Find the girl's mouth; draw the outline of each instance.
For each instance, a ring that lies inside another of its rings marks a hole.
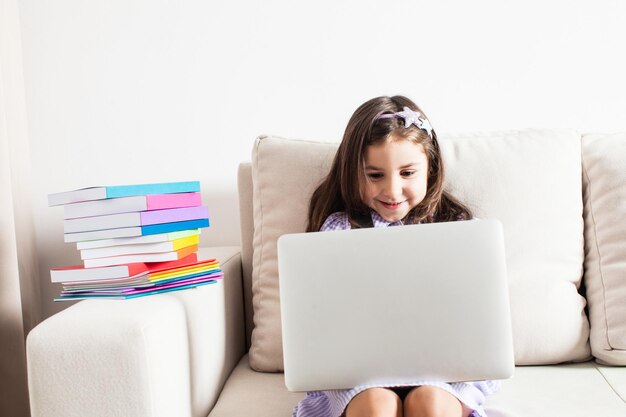
[[[397,202],[389,203],[382,201],[381,202],[381,203],[386,209],[393,210],[397,209],[402,203],[403,202]]]

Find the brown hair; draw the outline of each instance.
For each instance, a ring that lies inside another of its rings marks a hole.
[[[403,96],[382,96],[367,101],[356,110],[349,121],[328,175],[313,193],[309,206],[307,231],[318,231],[328,216],[335,212],[342,211],[347,213],[353,227],[360,227],[354,219],[370,212],[370,208],[362,202],[360,180],[365,178],[364,157],[367,146],[380,143],[393,137],[412,141],[423,145],[428,159],[429,170],[427,181],[427,192],[424,198],[404,219],[405,223],[438,222],[470,219],[472,215],[467,207],[443,190],[444,170],[436,133],[432,129],[432,137],[424,130],[412,125],[404,128],[404,118],[377,119],[382,114],[400,112],[405,106],[427,118],[420,108],[409,99]]]

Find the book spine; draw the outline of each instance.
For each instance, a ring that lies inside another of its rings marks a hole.
[[[64,219],[72,219],[86,217],[107,215],[132,212],[144,211],[148,209],[147,196],[133,196],[131,197],[115,198],[92,201],[88,201],[69,204],[64,205]]]
[[[209,227],[209,219],[201,219],[195,220],[157,224],[153,225],[141,226],[141,234],[147,235],[172,232],[190,229],[195,229],[200,228]]]
[[[125,237],[142,236],[142,227],[130,227],[128,228],[123,228],[103,230],[85,232],[71,233],[64,233],[64,242],[69,243],[84,241],[103,239],[107,239]]]
[[[99,268],[86,268],[81,265],[77,265],[69,267],[55,268],[50,271],[51,277],[51,282],[55,283],[59,283],[96,280],[123,278],[136,275],[147,271],[147,266],[143,263],[134,263],[132,264],[124,264],[112,266],[108,266]]]
[[[106,198],[106,187],[91,187],[82,189],[52,194],[48,195],[48,206],[56,206],[71,203],[94,200],[98,200]]]
[[[204,206],[198,206],[196,207],[190,207],[160,210],[129,213],[125,213],[69,219],[64,220],[64,233],[72,233],[119,228],[150,225],[208,218],[208,207]]]
[[[63,293],[58,297],[54,298],[54,302],[70,301],[94,298],[115,299],[129,299],[152,295],[162,293],[178,291],[195,287],[213,284],[217,283],[217,280],[208,280],[202,282],[180,286],[173,286],[170,288],[166,288],[152,289],[152,290],[139,293],[127,294],[119,295],[121,294],[110,295],[97,293],[73,294],[67,295]]]
[[[155,253],[135,255],[125,255],[91,259],[85,259],[84,262],[85,268],[89,268],[114,265],[126,264],[139,262],[144,263],[169,261],[178,260],[192,253],[195,253],[198,249],[198,245],[193,245],[186,248],[176,251],[160,253]]]
[[[137,195],[168,194],[171,193],[200,192],[200,185],[199,181],[189,181],[187,182],[159,183],[153,184],[123,185],[125,186],[110,186],[106,187],[106,198],[112,198],[123,197]]]
[[[155,253],[174,251],[199,243],[199,236],[196,235],[171,241],[163,242],[130,245],[114,246],[99,248],[81,250],[81,259],[89,259],[114,256],[140,254]]]
[[[201,195],[198,191],[193,193],[185,193],[163,194],[151,195],[145,196],[146,200],[146,210],[157,210],[175,208],[201,206]]]
[[[201,193],[185,193],[165,194],[123,197],[73,203],[64,205],[64,219],[70,219],[117,214],[121,213],[136,212],[151,210],[157,210],[199,206],[201,205]]]
[[[131,245],[81,250],[80,252],[82,260],[89,259],[93,259],[106,257],[128,255],[135,255],[151,253],[169,252],[175,250],[172,242],[162,242],[150,244]]]
[[[76,246],[78,250],[100,248],[112,246],[117,246],[154,243],[171,241],[186,237],[199,235],[201,231],[200,229],[192,229],[175,232],[151,235],[127,237],[86,241],[77,242]]]
[[[93,231],[128,227],[141,226],[141,217],[140,213],[123,213],[119,214],[100,216],[87,217],[81,218],[64,220],[64,233],[72,233]]]
[[[141,219],[141,225],[144,226],[163,223],[167,223],[191,220],[202,219],[208,218],[208,207],[204,206],[198,206],[196,207],[190,207],[164,210],[146,211],[140,213]]]
[[[197,253],[194,252],[180,259],[175,261],[171,261],[151,263],[148,265],[148,269],[151,274],[155,272],[166,271],[175,268],[179,268],[188,266],[196,264],[198,262]]]

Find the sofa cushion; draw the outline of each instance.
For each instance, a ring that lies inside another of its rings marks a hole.
[[[595,417],[613,417],[626,415],[626,404],[624,394],[616,390],[612,380],[606,380],[603,376],[605,371],[624,376],[624,368],[609,368],[595,365],[592,361],[580,364],[548,366],[517,367],[513,378],[503,381],[501,389],[493,395],[488,397],[484,408],[489,417],[587,417],[591,415]],[[238,417],[251,415],[261,417],[290,416],[294,406],[304,397],[304,393],[290,392],[285,388],[283,374],[272,374],[255,372],[249,366],[246,355],[234,370],[226,383],[219,400],[208,417]],[[244,395],[246,400],[242,401]]]
[[[500,219],[504,226],[510,288],[516,364],[542,364],[581,360],[589,358],[588,323],[584,311],[584,299],[576,292],[581,280],[583,256],[580,138],[575,132],[566,130],[525,130],[448,136],[440,140],[447,171],[446,187],[473,208],[477,217]],[[265,371],[279,371],[283,369],[276,250],[276,241],[281,234],[305,231],[308,198],[328,171],[338,144],[298,141],[264,136],[255,141],[252,159],[254,221],[253,258],[253,290],[254,326],[249,361],[254,369]]]
[[[585,360],[590,357],[588,321],[584,309],[586,300],[577,292],[582,280],[583,245],[581,158],[580,136],[574,130],[526,130],[454,135],[445,136],[441,142],[448,190],[470,206],[477,218],[499,218],[504,228],[516,365],[536,365]]]
[[[583,175],[585,210],[585,282],[589,307],[589,317],[591,325],[591,344],[592,354],[601,362],[616,365],[626,365],[626,188],[626,134],[602,135],[583,135],[582,142]]]
[[[229,377],[216,404],[208,417],[240,417],[244,416],[267,417],[286,417],[291,416],[292,409],[299,401],[305,397],[304,393],[287,391],[284,380],[284,373],[266,373],[253,371],[249,365],[248,354],[241,359]]]
[[[279,299],[277,252],[276,242],[279,236],[286,233],[304,232],[306,225],[306,221],[309,199],[314,189],[328,172],[335,152],[337,148],[336,144],[305,141],[296,141],[272,137],[259,137],[255,143],[252,159],[254,227],[252,285],[253,296],[254,326],[251,339],[250,362],[254,369],[273,372],[283,370],[282,338]]]

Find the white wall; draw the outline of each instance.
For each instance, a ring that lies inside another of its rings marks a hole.
[[[626,131],[626,47],[626,5],[618,0],[506,1],[487,0],[401,1],[362,0],[299,2],[291,0],[244,1],[158,0],[21,0],[21,13],[28,120],[34,179],[33,195],[45,316],[68,306],[50,302],[60,289],[49,283],[48,268],[80,261],[74,246],[62,243],[62,209],[46,207],[46,194],[89,186],[198,179],[202,182],[203,198],[210,209],[212,226],[202,236],[203,245],[239,244],[236,172],[238,163],[249,158],[254,137],[265,132],[290,137],[338,140],[352,111],[363,101],[380,94],[406,94],[423,107],[439,132],[528,127],[573,127],[585,131]]]

